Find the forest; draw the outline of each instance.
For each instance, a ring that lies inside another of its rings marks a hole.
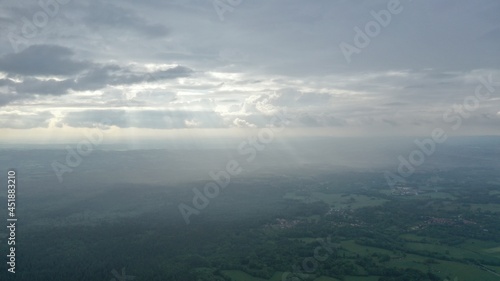
[[[139,280],[291,280],[368,280],[380,281],[397,280],[451,280],[458,276],[459,280],[473,280],[472,276],[481,276],[481,280],[497,280],[500,272],[500,225],[498,221],[500,185],[492,171],[470,169],[466,171],[458,169],[441,173],[422,173],[404,186],[389,189],[378,172],[357,172],[317,173],[310,177],[299,177],[294,171],[284,176],[270,175],[238,179],[189,224],[185,223],[175,205],[190,199],[191,193],[187,186],[169,187],[126,184],[55,192],[47,192],[25,197],[18,215],[24,218],[19,221],[17,279],[7,276],[1,280],[110,280],[121,274]]]

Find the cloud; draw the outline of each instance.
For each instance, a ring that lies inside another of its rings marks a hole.
[[[187,77],[193,73],[193,70],[187,67],[183,66],[175,66],[175,67],[167,69],[168,70],[161,70],[154,72],[151,74],[154,78],[155,79],[173,79],[181,77]]]
[[[50,121],[54,116],[52,113],[45,111],[41,112],[38,112],[26,114],[14,113],[10,113],[0,112],[0,128],[24,129],[28,129],[44,127],[48,127]]]
[[[7,35],[0,38],[0,111],[27,113],[36,105],[39,112],[54,110],[66,114],[63,120],[67,126],[86,127],[106,115],[120,128],[136,127],[140,128],[269,127],[270,116],[284,109],[291,118],[290,126],[298,128],[339,127],[358,128],[360,132],[382,128],[396,132],[418,126],[425,129],[441,122],[443,112],[455,104],[462,104],[465,97],[473,95],[479,79],[493,73],[495,81],[500,77],[498,49],[499,44],[500,2],[493,0],[482,1],[480,5],[461,0],[445,0],[438,2],[402,1],[403,10],[376,36],[347,63],[338,45],[343,41],[353,43],[356,25],[361,28],[373,18],[371,12],[387,8],[387,1],[339,1],[321,0],[306,4],[298,0],[265,2],[248,1],[225,14],[225,21],[221,22],[210,1],[157,0],[110,2],[83,0],[60,6],[58,14],[50,18],[46,26],[38,28],[35,36],[26,39],[28,48],[14,55]],[[5,13],[0,13],[1,31],[22,36],[23,16],[29,19],[41,9],[37,3],[5,2]],[[498,119],[486,119],[478,116],[497,116],[500,100],[493,97],[482,104],[463,125],[492,124]]]
[[[271,126],[271,116],[279,112],[286,111],[287,115],[290,119],[289,127],[320,127],[343,126],[347,123],[343,118],[337,117],[332,108],[333,96],[325,93],[305,92],[290,88],[276,90],[272,92],[258,95],[253,95],[245,99],[242,104],[229,106],[225,115],[235,119],[231,122],[238,127],[260,127]]]
[[[269,114],[280,108],[285,108],[283,107],[292,108],[317,107],[324,107],[329,105],[332,100],[332,96],[328,94],[309,92],[302,92],[295,89],[287,88],[289,89],[282,89],[269,93],[257,95],[253,95],[247,98],[242,105],[240,110],[247,113],[258,112]]]
[[[324,112],[316,113],[302,112],[297,114],[296,118],[291,121],[290,126],[305,127],[338,127],[346,125],[348,123],[343,119],[335,116],[331,113]]]
[[[19,97],[21,96],[15,94],[7,93],[0,92],[0,107],[8,104],[14,101],[21,99],[23,97]]]
[[[322,108],[329,107],[333,97],[329,94],[309,92],[304,92],[290,88],[285,89],[280,89],[272,92],[248,96],[239,107],[232,106],[229,111],[239,111],[242,113],[256,113],[271,114],[277,110],[284,108],[298,108],[296,109],[313,107]]]
[[[75,127],[92,127],[106,120],[107,124],[121,128],[131,128],[172,129],[176,129],[192,127],[205,128],[219,128],[224,126],[224,122],[220,115],[212,111],[196,111],[174,110],[162,111],[164,110],[138,110],[134,111],[116,110],[88,110],[84,111],[76,111],[68,113],[63,119],[61,123],[68,126]]]
[[[51,45],[32,45],[18,53],[11,53],[3,56],[0,60],[0,71],[2,71],[10,74],[29,75],[40,75],[44,76],[59,75],[69,75],[79,73],[91,65],[87,62],[71,59],[74,54],[72,50],[66,47]]]
[[[26,78],[21,82],[12,84],[16,90],[17,94],[30,94],[53,95],[62,95],[67,93],[67,90],[72,88],[75,84],[73,80],[69,79],[59,81],[54,79],[43,80],[32,78]]]
[[[148,72],[128,65],[122,66],[112,63],[100,63],[73,59],[74,53],[70,48],[54,45],[33,45],[19,53],[13,53],[5,55],[0,59],[0,71],[7,73],[7,78],[15,75],[15,79],[9,78],[0,79],[0,87],[4,86],[8,87],[11,94],[1,98],[0,107],[22,97],[16,95],[22,95],[24,99],[34,99],[36,95],[48,95],[59,96],[67,94],[72,90],[77,92],[86,91],[95,91],[111,86],[123,86],[144,83],[159,83],[163,81],[184,77],[188,77],[195,71],[185,66],[177,65]],[[62,78],[52,78],[54,75]]]
[[[233,122],[233,123],[236,127],[245,128],[254,128],[257,126],[254,124],[250,123],[247,121],[243,119],[239,118],[235,118]]]
[[[139,35],[149,37],[163,37],[168,35],[169,31],[167,27],[161,24],[149,22],[146,18],[139,16],[134,10],[118,6],[113,4],[100,2],[101,1],[93,1],[88,5],[81,5],[87,12],[83,20],[92,30],[101,31],[105,31],[111,29],[118,29],[126,32],[132,30]]]
[[[150,73],[144,72],[135,72],[126,67],[121,67],[117,65],[105,65],[103,66],[97,66],[88,70],[81,75],[77,76],[74,83],[71,87],[74,90],[79,91],[94,90],[101,89],[109,85],[117,86],[122,85],[128,85],[146,82],[158,82],[164,80],[174,79],[184,77],[188,77],[193,71],[187,67],[181,66],[176,66],[165,70],[161,70]]]

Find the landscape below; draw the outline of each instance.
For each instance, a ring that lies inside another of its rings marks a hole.
[[[97,177],[96,166],[102,152],[97,153],[61,184],[50,170],[28,152],[13,151],[3,154],[5,158],[15,155],[18,159],[18,248],[17,280],[109,280],[115,277],[111,271],[124,269],[137,280],[251,280],[316,280],[374,281],[413,280],[500,280],[500,179],[497,167],[453,167],[445,169],[420,169],[405,182],[391,187],[386,182],[383,169],[368,169],[304,164],[293,167],[256,169],[232,178],[229,184],[198,213],[191,216],[187,225],[179,211],[179,204],[193,205],[193,187],[202,190],[209,180],[199,179],[172,184],[121,182],[117,179],[107,181]],[[124,158],[133,158],[139,151],[119,152]],[[3,253],[6,249],[5,238],[0,247]],[[118,164],[121,160],[115,157],[117,168],[126,169]],[[0,212],[8,213],[3,203]],[[108,166],[108,173],[118,173]],[[40,151],[40,159],[48,157]],[[0,201],[7,201],[3,193]]]

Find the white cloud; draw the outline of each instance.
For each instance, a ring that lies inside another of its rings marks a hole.
[[[250,123],[243,119],[237,117],[233,120],[233,124],[237,127],[244,128],[254,128],[257,126],[254,124]]]

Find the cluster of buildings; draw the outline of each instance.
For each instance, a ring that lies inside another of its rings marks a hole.
[[[431,217],[426,221],[422,224],[410,227],[411,232],[412,231],[422,229],[430,225],[443,225],[447,226],[462,225],[477,225],[477,223],[473,221],[462,219],[459,215],[459,217],[455,219],[449,218],[441,218]]]
[[[281,218],[277,218],[276,221],[276,223],[272,224],[266,224],[265,227],[269,227],[283,229],[291,228],[295,226],[299,223],[300,223],[300,220],[289,220]]]

